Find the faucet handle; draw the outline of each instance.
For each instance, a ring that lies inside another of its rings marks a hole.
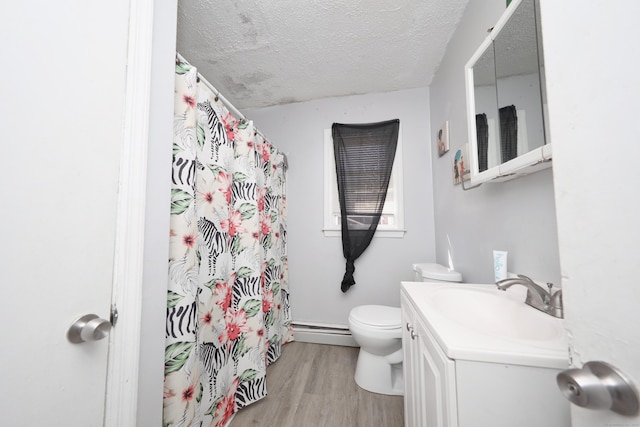
[[[562,289],[558,289],[551,297],[550,306],[552,313],[555,317],[564,318],[563,295]]]
[[[562,297],[563,295],[562,289],[559,289],[552,293],[550,291],[552,305],[556,306],[557,307],[562,307],[563,299]],[[547,284],[550,285],[552,284]]]

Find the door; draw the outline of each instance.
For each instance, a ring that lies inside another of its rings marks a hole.
[[[553,141],[553,168],[566,325],[570,339],[570,356],[573,367],[580,368],[588,361],[604,361],[616,367],[630,378],[638,388],[640,384],[640,285],[639,277],[640,259],[640,180],[638,169],[640,154],[640,75],[637,70],[640,59],[640,27],[637,22],[640,11],[640,2],[559,2],[543,0],[541,6],[551,137]],[[578,427],[627,426],[640,425],[640,416],[622,416],[606,410],[591,410],[571,405],[572,425]]]
[[[108,347],[108,339],[72,345],[66,338],[67,330],[76,317],[90,312],[109,319],[113,276],[120,152],[123,135],[129,1],[97,2],[63,1],[2,2],[0,34],[3,44],[3,64],[0,74],[0,123],[2,147],[0,236],[2,236],[0,317],[3,331],[0,370],[3,409],[0,424],[15,426],[61,425],[76,427],[99,426],[103,424]]]

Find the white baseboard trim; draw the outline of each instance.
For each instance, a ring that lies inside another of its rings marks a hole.
[[[351,335],[339,335],[305,331],[296,332],[294,327],[294,337],[295,341],[300,342],[323,344],[343,346],[358,347],[359,346]]]
[[[347,326],[343,325],[314,323],[310,322],[297,322],[293,321],[293,331],[295,341],[302,342],[343,346],[360,347],[353,338]]]

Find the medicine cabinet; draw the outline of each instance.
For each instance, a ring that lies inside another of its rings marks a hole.
[[[493,29],[465,66],[471,169],[471,184],[505,181],[550,167],[552,154],[547,129],[548,125],[543,53],[538,0],[513,0]]]

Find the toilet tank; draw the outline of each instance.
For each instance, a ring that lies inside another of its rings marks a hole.
[[[454,270],[439,264],[431,263],[418,263],[412,265],[414,273],[414,281],[437,282],[462,282],[462,277],[460,273]]]

